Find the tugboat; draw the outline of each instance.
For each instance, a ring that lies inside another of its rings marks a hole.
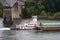
[[[37,16],[32,16],[32,18],[28,20],[29,21],[23,24],[16,25],[16,27],[14,28],[1,28],[1,30],[28,30],[35,29],[37,25]]]
[[[21,25],[22,24],[16,25],[16,29],[26,29],[24,30],[28,29],[26,30],[30,29],[34,29],[35,27],[36,25],[37,27],[37,16],[32,16],[31,20],[30,18],[29,21]]]

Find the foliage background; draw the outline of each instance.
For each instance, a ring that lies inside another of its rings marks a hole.
[[[28,0],[24,3],[26,3],[24,10],[23,8],[24,12],[23,10],[24,18],[26,16],[27,18],[29,14],[32,15],[36,15],[40,16],[38,15],[49,16],[53,16],[55,13],[60,12],[60,0]]]
[[[3,17],[3,6],[0,2],[0,17]]]
[[[30,15],[36,15],[41,16],[39,15],[48,16],[53,16],[55,13],[60,12],[60,0],[26,0],[25,4],[25,8],[22,10],[23,18],[28,18],[32,16]],[[0,17],[3,17],[3,4],[2,6],[0,2]]]

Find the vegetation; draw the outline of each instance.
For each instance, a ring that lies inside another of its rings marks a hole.
[[[3,17],[3,7],[1,3],[0,6],[0,17]]]
[[[26,2],[25,9],[24,7],[25,12],[22,14],[26,13],[24,14],[28,14],[26,16],[29,14],[32,15],[36,15],[40,16],[41,15],[49,17],[47,16],[53,16],[55,13],[60,11],[60,0],[27,0]]]
[[[48,17],[49,16],[53,16],[55,13],[60,12],[60,0],[27,0],[25,3],[25,7],[22,12],[23,14],[23,18],[27,18],[31,17],[31,15],[46,16]],[[3,7],[0,3],[0,17],[2,17],[3,13]]]

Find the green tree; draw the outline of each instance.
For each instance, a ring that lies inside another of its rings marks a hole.
[[[0,17],[3,17],[3,6],[0,2]]]
[[[26,8],[26,13],[24,14],[28,14],[29,16],[29,14],[34,15],[41,15],[42,11],[45,11],[47,13],[45,14],[50,14],[51,15],[55,13],[55,12],[59,12],[60,10],[60,1],[58,0],[27,0],[26,3],[25,10]]]
[[[25,3],[28,3],[26,5],[27,13],[29,13],[33,15],[39,15],[41,12],[41,10],[42,12],[45,8],[43,4],[43,0],[29,0]]]

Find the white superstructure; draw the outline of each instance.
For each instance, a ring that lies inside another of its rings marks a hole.
[[[32,16],[32,18],[27,24],[27,22],[21,25],[20,25],[15,26],[21,29],[30,29],[35,28],[35,27],[37,24],[37,16]]]

